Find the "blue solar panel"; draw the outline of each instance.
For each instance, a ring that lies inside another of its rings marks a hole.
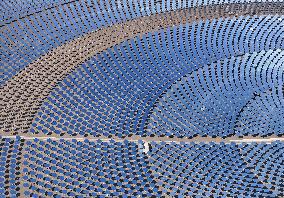
[[[208,0],[121,0],[117,1],[91,0],[24,0],[3,0],[0,4],[0,179],[0,197],[166,197],[284,197],[284,158],[283,154],[284,110],[283,65],[284,51],[284,3],[280,0],[228,0],[224,1]]]
[[[46,141],[36,140],[26,142],[30,145],[26,149],[25,161],[26,167],[24,170],[25,180],[24,184],[27,188],[26,195],[31,196],[42,194],[63,197],[64,195],[71,196],[116,196],[128,194],[135,196],[148,196],[157,195],[158,189],[156,183],[151,176],[149,160],[145,153],[139,152],[137,143],[124,141],[125,142],[104,142],[100,141],[94,142],[87,141],[82,142],[74,140],[72,141],[55,141],[50,139]],[[39,154],[39,148],[43,149]]]
[[[279,142],[268,144],[259,143],[245,144],[227,144],[205,143],[198,144],[194,143],[154,143],[152,152],[150,154],[150,161],[153,165],[151,168],[163,187],[163,192],[170,196],[190,196],[203,197],[207,196],[220,197],[232,197],[240,195],[246,197],[276,197],[283,196],[283,187],[279,187],[283,184],[283,178],[279,175],[283,175],[283,156],[282,154],[283,144]],[[271,175],[272,171],[274,176]]]
[[[241,122],[237,118],[241,111],[245,111],[247,103],[255,99],[255,95],[275,88],[280,80],[276,74],[265,74],[269,63],[276,58],[269,66],[271,72],[276,72],[275,68],[281,68],[282,50],[265,50],[265,47],[254,53],[253,49],[241,47],[246,45],[246,39],[235,44],[239,49],[228,54],[228,59],[223,46],[212,48],[207,48],[198,44],[199,37],[202,41],[202,33],[197,31],[191,43],[179,44],[175,43],[176,35],[187,35],[194,34],[196,25],[191,26],[187,25],[170,30],[156,32],[143,37],[130,40],[97,55],[90,60],[86,62],[71,74],[52,92],[43,105],[30,132],[36,133],[44,129],[45,133],[56,133],[56,130],[48,129],[50,124],[58,126],[58,133],[72,135],[76,133],[84,136],[93,135],[101,135],[105,136],[114,135],[121,137],[127,135],[160,135],[184,137],[191,137],[195,135],[220,136],[224,137],[235,135],[241,136],[248,132],[238,132]],[[252,134],[264,136],[271,133],[268,129],[250,129]],[[263,42],[267,45],[277,45],[274,43],[268,44],[265,37],[260,41],[253,38],[248,34],[251,44],[256,46],[259,42]],[[283,130],[280,119],[277,127],[270,129],[279,136]],[[77,126],[72,125],[71,131],[64,123],[68,121],[77,122]],[[214,52],[197,54],[203,48],[214,50]],[[260,20],[256,18],[247,20],[239,18],[250,24]],[[219,33],[214,40],[217,44],[219,39],[223,37],[223,33]],[[189,128],[186,122],[193,122],[192,126],[200,128]],[[280,109],[282,95],[275,95],[279,100]],[[61,119],[62,124],[58,124],[53,118]],[[152,125],[156,120],[162,127]],[[171,48],[175,53],[171,55],[167,53]],[[230,30],[227,34],[234,34],[236,30]],[[197,51],[193,51],[194,46],[200,46]],[[77,116],[73,115],[76,110],[81,114]],[[254,63],[253,71],[246,72],[251,68]],[[206,26],[201,21],[198,26]],[[179,123],[173,123],[169,120],[175,120]],[[191,49],[183,49],[192,45]],[[251,76],[250,72],[254,73],[255,77]],[[152,105],[158,106],[153,110]],[[238,29],[245,29],[241,25]],[[271,21],[276,20],[269,16]],[[192,76],[186,79],[185,75]],[[210,121],[210,125],[204,120]],[[165,99],[161,98],[165,94]],[[121,111],[122,106],[125,110]]]

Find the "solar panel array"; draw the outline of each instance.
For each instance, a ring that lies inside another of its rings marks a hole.
[[[284,196],[284,144],[281,138],[284,133],[284,89],[283,84],[284,72],[284,3],[280,0],[219,0],[140,0],[105,1],[91,0],[35,0],[17,1],[5,0],[0,3],[0,150],[0,197],[7,197],[280,197]]]

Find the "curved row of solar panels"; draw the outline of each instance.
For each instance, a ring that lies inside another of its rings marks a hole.
[[[150,142],[150,150],[145,152],[143,142],[136,142],[126,141],[120,142],[112,140],[108,142],[100,141],[54,140],[50,139],[44,140],[36,139],[32,140],[1,138],[1,170],[0,175],[1,197],[18,197],[23,192],[22,196],[31,197],[115,197],[119,196],[126,197],[131,196],[136,197],[141,196],[148,197],[165,195],[163,196],[226,197],[279,197],[284,195],[283,179],[284,163],[284,143],[276,141],[270,144],[264,143],[243,143],[239,144],[231,143],[182,143]]]
[[[281,138],[284,132],[284,3],[280,0],[81,0],[3,0],[0,4],[0,147],[0,197],[284,197],[284,143]],[[235,143],[229,140],[250,139],[250,143]],[[268,141],[255,141],[255,139],[268,139]]]

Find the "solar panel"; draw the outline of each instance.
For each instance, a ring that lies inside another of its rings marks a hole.
[[[0,139],[0,197],[284,197],[284,158],[283,154],[284,112],[283,64],[284,32],[284,3],[280,0],[269,1],[265,0],[209,0],[120,0],[116,1],[88,0],[11,1],[3,0],[0,4]]]

